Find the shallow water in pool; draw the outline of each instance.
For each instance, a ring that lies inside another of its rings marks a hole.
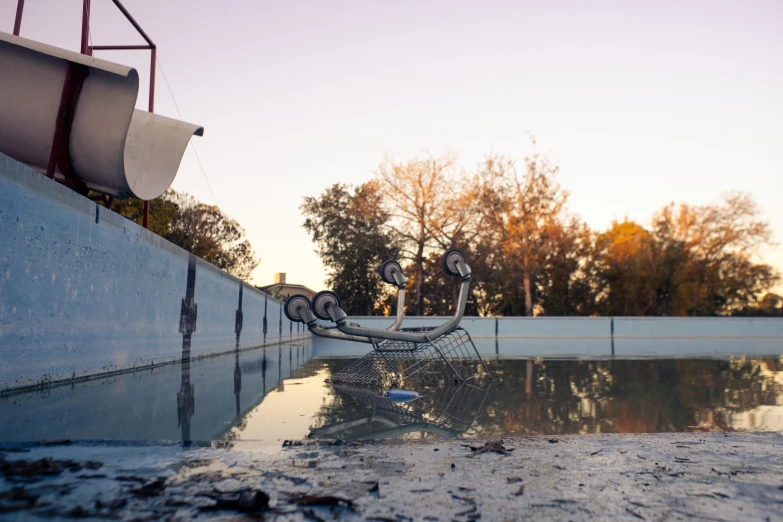
[[[46,439],[99,440],[252,440],[271,445],[303,438],[358,439],[527,435],[531,434],[620,433],[708,431],[783,431],[783,357],[759,358],[736,357],[720,359],[493,359],[486,361],[495,378],[491,385],[452,385],[419,389],[420,398],[407,404],[394,403],[381,396],[383,391],[328,385],[324,380],[353,360],[346,358],[311,358],[309,344],[301,343],[218,357],[0,398],[0,441],[32,441]]]

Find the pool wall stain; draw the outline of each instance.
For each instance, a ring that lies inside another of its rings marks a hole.
[[[0,393],[179,361],[187,350],[191,358],[284,342],[310,334],[287,334],[293,329],[282,327],[281,302],[231,276],[106,208],[101,213],[93,202],[0,153]],[[279,316],[280,327],[267,333],[265,315]],[[238,298],[241,304],[241,316],[237,312]]]

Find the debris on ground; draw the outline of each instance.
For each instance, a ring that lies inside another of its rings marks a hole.
[[[233,510],[248,513],[255,513],[268,509],[270,498],[264,491],[249,489],[230,492],[223,492],[215,490],[211,493],[202,493],[200,496],[206,497],[216,502],[212,505],[200,507],[203,511],[226,510]]]
[[[4,513],[22,510],[31,508],[35,506],[38,499],[39,495],[31,493],[23,487],[17,487],[4,492],[0,492],[0,513]]]
[[[154,497],[162,495],[165,489],[165,480],[159,479],[148,483],[138,488],[130,490],[132,494],[137,497],[142,498]]]
[[[299,506],[345,506],[354,511],[355,506],[352,500],[339,497],[327,495],[325,496],[304,495],[292,498],[291,502]]]
[[[478,455],[484,453],[497,453],[505,455],[510,455],[510,452],[515,450],[505,448],[502,444],[503,441],[492,441],[486,442],[483,446],[479,447],[472,446],[468,445],[463,446],[470,448],[473,453],[470,456]]]
[[[129,482],[137,482],[143,484],[147,482],[147,479],[146,479],[142,477],[134,476],[121,475],[114,478],[114,479],[118,481]]]
[[[111,512],[119,509],[126,506],[128,504],[128,500],[123,498],[118,498],[105,502],[98,500],[94,503],[97,511],[101,511],[106,510]]]
[[[27,453],[0,452],[0,515],[18,519],[213,520],[258,520],[296,522],[336,520],[357,521],[516,520],[522,512],[527,519],[588,521],[598,519],[637,520],[780,520],[779,509],[783,502],[783,435],[776,433],[732,434],[558,435],[558,445],[541,436],[475,440],[352,441],[339,445],[305,441],[285,449],[260,450],[251,443],[204,444],[185,449],[177,446],[100,445],[73,442],[69,445],[26,445]],[[455,455],[506,454],[524,446],[524,456],[475,458],[466,465],[454,466]],[[318,468],[298,467],[317,452]],[[95,467],[101,474],[84,473]]]
[[[71,445],[71,439],[60,439],[58,440],[42,440],[36,441],[36,444],[40,446],[52,446]]]
[[[22,482],[35,482],[41,480],[45,477],[58,475],[67,470],[74,473],[81,471],[86,468],[92,470],[99,469],[103,464],[99,462],[88,461],[81,463],[70,460],[56,460],[49,458],[45,458],[37,460],[5,460],[0,454],[0,475],[11,481]]]

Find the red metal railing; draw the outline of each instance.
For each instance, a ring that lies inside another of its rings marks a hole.
[[[146,33],[119,0],[111,0],[119,10],[147,43],[147,45],[89,45],[90,12],[91,0],[83,0],[83,10],[80,53],[91,56],[95,50],[150,50],[150,77],[148,103],[148,109],[150,113],[154,112],[155,79],[156,75],[156,46]],[[50,155],[49,168],[46,173],[50,178],[54,178],[54,166],[58,164],[58,155],[62,153],[61,148],[62,136],[70,127],[70,122],[58,116],[53,146]],[[80,82],[69,81],[71,75],[67,74],[63,89],[62,100],[68,100],[78,95],[78,90],[81,86]],[[24,0],[18,0],[13,34],[19,37],[24,7]],[[144,201],[143,226],[148,229],[149,207],[149,201]],[[110,208],[114,198],[110,196],[104,195],[104,203]]]

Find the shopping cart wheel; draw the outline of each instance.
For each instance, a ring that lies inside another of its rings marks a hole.
[[[313,298],[312,303],[312,311],[315,316],[320,319],[329,321],[331,318],[327,310],[327,305],[336,305],[339,309],[341,306],[341,300],[334,292],[326,290],[317,293]]]
[[[397,284],[393,276],[394,270],[402,273],[402,269],[400,264],[394,260],[387,260],[381,265],[380,272],[381,278],[385,283],[393,285],[397,286]]]
[[[441,264],[443,270],[448,276],[457,277],[461,275],[457,268],[457,263],[460,261],[466,264],[466,259],[463,253],[459,249],[453,248],[446,251],[442,257]]]
[[[309,300],[303,295],[297,294],[289,297],[285,302],[283,311],[288,319],[293,322],[304,322],[298,309],[301,307],[309,309],[311,305]]]

